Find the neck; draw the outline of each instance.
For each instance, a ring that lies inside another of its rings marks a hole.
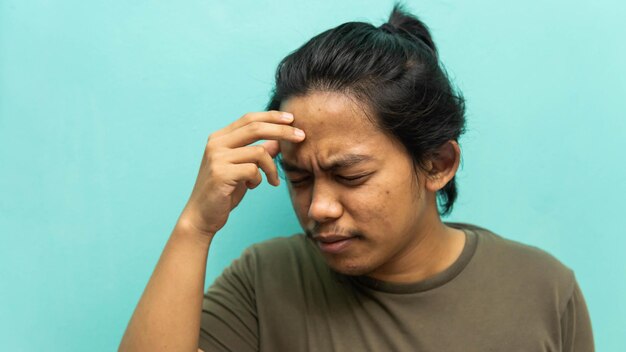
[[[422,281],[440,273],[452,265],[459,257],[465,244],[465,235],[463,231],[446,226],[441,220],[438,214],[429,222],[425,221],[421,222],[422,226],[417,230],[413,241],[402,249],[387,263],[368,275],[375,279],[388,282],[407,283]]]

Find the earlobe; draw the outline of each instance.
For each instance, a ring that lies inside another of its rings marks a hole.
[[[455,175],[460,162],[460,148],[457,142],[452,139],[439,148],[427,165],[429,170],[426,180],[426,186],[429,191],[436,192],[443,188]]]

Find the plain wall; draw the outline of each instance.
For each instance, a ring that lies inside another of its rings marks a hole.
[[[191,191],[208,135],[249,111],[263,110],[272,88],[274,69],[281,58],[321,31],[354,19],[381,25],[392,8],[392,1],[170,1],[70,1],[0,0],[0,349],[4,351],[114,351],[165,243]],[[625,2],[604,0],[503,1],[409,1],[407,6],[430,26],[445,66],[467,99],[468,131],[461,140],[464,161],[458,175],[460,197],[449,220],[476,223],[507,237],[548,250],[575,271],[590,310],[598,351],[626,351],[626,241],[621,219],[626,188],[624,103],[626,96]],[[247,195],[211,246],[207,285],[250,243],[299,231],[284,183],[277,189],[265,184]]]

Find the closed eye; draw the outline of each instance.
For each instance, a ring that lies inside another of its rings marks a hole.
[[[346,185],[352,186],[353,185],[357,185],[365,181],[367,177],[371,175],[371,174],[358,175],[354,176],[342,176],[338,175],[334,176],[337,181]],[[306,176],[304,177],[300,177],[288,178],[289,183],[294,186],[302,186],[312,181],[312,176]]]
[[[302,178],[292,179],[288,179],[288,180],[291,184],[295,186],[304,184],[310,180],[310,177],[304,177]]]
[[[350,176],[352,177],[344,176],[337,176],[338,179],[348,181],[353,181],[361,179],[365,177],[365,175],[360,175],[362,176]]]
[[[356,185],[364,181],[367,177],[371,175],[372,174],[363,174],[365,175],[345,176],[341,176],[337,175],[336,178],[341,182],[348,185]]]

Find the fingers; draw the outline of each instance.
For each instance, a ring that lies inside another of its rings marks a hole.
[[[294,119],[292,114],[285,112],[270,110],[272,111],[256,112],[250,112],[245,114],[240,118],[221,130],[214,133],[213,135],[217,137],[227,134],[235,130],[240,128],[253,122],[266,122],[278,124],[290,124]]]
[[[235,148],[247,145],[260,140],[283,140],[298,143],[304,140],[305,136],[303,131],[297,128],[287,125],[283,125],[272,123],[255,121],[250,123],[235,130],[228,134],[219,137],[218,141],[220,145],[229,148]]]
[[[277,169],[272,159],[280,152],[279,140],[289,141],[294,143],[298,143],[305,139],[304,132],[290,125],[293,120],[292,114],[276,111],[248,113],[228,126],[210,136],[206,146],[203,164],[211,165],[210,169],[222,176],[223,180],[234,186],[232,182],[241,184],[245,183],[247,188],[256,188],[262,180],[259,168],[265,173],[269,183],[275,186],[279,185],[280,181]],[[255,146],[251,144],[260,140],[266,140],[262,143]]]
[[[239,184],[244,183],[250,188],[258,186],[262,180],[257,164],[251,163],[244,163],[242,164],[228,164],[222,165],[219,169],[213,170],[211,174],[214,180],[216,185],[225,184],[236,188]]]
[[[249,181],[246,181],[246,185],[249,189],[253,189],[257,187],[262,181],[262,178],[260,173],[257,168],[256,172],[254,173]]]
[[[260,145],[264,147],[271,157],[274,158],[277,156],[280,151],[280,145],[278,141],[274,140],[270,140],[262,143]]]
[[[267,151],[263,145],[256,145],[254,146],[249,146],[235,149],[230,152],[227,157],[227,162],[234,164],[252,163],[261,168],[266,175],[269,183],[277,187],[280,183],[278,175],[278,172],[272,158],[271,154]]]
[[[234,164],[229,166],[229,174],[232,180],[237,183],[245,183],[246,187],[250,189],[254,189],[262,182],[262,178],[258,168],[256,164],[250,163],[244,164]]]

